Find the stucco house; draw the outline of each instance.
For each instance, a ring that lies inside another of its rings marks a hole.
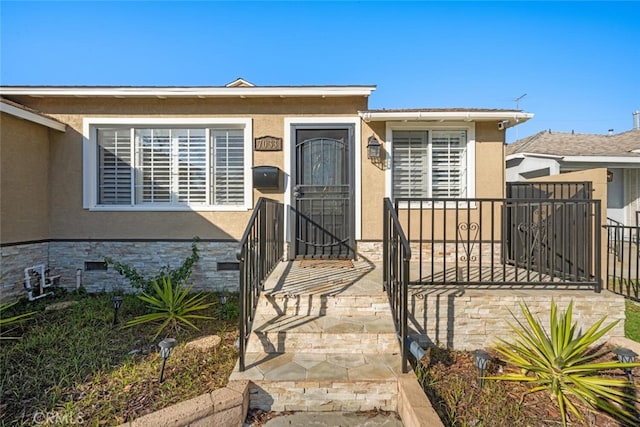
[[[45,265],[67,288],[82,285],[90,291],[127,290],[129,283],[103,262],[107,256],[153,274],[166,264],[177,266],[190,253],[192,240],[197,236],[200,255],[190,281],[200,289],[239,291],[239,359],[230,381],[243,380],[249,407],[266,410],[357,411],[377,409],[397,411],[407,425],[419,425],[429,406],[416,381],[408,377],[408,354],[430,344],[468,350],[486,347],[509,332],[505,321],[524,299],[535,313],[548,313],[552,299],[565,308],[573,300],[581,328],[608,314],[613,320],[624,318],[624,299],[603,289],[599,245],[601,210],[600,200],[514,200],[505,197],[505,129],[533,118],[533,114],[515,110],[468,108],[370,109],[368,105],[375,86],[256,86],[240,78],[222,87],[0,87],[0,271],[2,299],[23,295],[26,268]],[[586,177],[599,188],[594,194],[603,194],[603,179]],[[414,406],[425,410],[416,416],[409,401],[423,397]],[[621,323],[606,338],[624,335]]]
[[[634,112],[634,129],[616,134],[611,131],[609,135],[556,132],[550,130],[541,132],[508,145],[506,151],[506,176],[508,183],[545,176],[556,176],[565,173],[604,167],[608,170],[607,207],[607,217],[628,226],[637,226],[637,213],[640,209],[640,112]]]
[[[380,256],[383,224],[381,204],[384,197],[504,197],[504,153],[505,129],[531,119],[532,114],[514,110],[459,108],[369,110],[368,100],[376,86],[258,86],[239,78],[225,86],[197,87],[1,87],[1,226],[0,230],[2,297],[22,294],[25,266],[44,263],[53,273],[61,275],[61,284],[72,287],[79,281],[90,290],[99,291],[128,286],[124,279],[102,266],[105,256],[130,263],[151,272],[166,264],[177,265],[189,252],[191,240],[197,235],[202,258],[194,272],[194,283],[209,289],[234,289],[237,285],[236,247],[258,197],[263,195],[285,203],[287,224],[284,231],[288,258]],[[319,224],[330,233],[310,232],[309,224]]]

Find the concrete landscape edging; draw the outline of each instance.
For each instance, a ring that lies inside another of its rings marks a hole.
[[[189,426],[193,427],[216,426],[242,426],[248,412],[249,400],[249,381],[245,380],[229,381],[227,386],[154,412],[120,425],[119,427],[180,427]]]

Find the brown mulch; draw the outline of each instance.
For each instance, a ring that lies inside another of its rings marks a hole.
[[[528,387],[522,383],[507,381],[484,380],[483,388],[479,388],[479,372],[474,363],[474,355],[469,352],[457,352],[440,349],[429,349],[420,363],[426,368],[428,373],[424,382],[427,395],[446,426],[472,426],[511,427],[520,426],[537,427],[562,426],[560,413],[555,401],[544,391],[528,394]],[[593,411],[577,401],[576,405],[584,417],[583,421],[570,414],[568,425],[580,427],[618,427],[626,425],[605,414]],[[496,354],[491,354],[492,359],[484,376],[500,375],[501,364]],[[636,390],[640,390],[640,381],[636,374],[635,379]],[[636,406],[640,415],[640,402],[636,401]]]

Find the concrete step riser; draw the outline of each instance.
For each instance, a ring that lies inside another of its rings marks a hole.
[[[286,381],[278,382],[258,381],[250,383],[250,407],[270,411],[310,411],[317,412],[338,411],[351,412],[372,410],[377,408],[388,411],[397,411],[397,396],[398,392],[397,379],[384,382],[367,381]]]
[[[395,333],[368,334],[364,333],[302,333],[280,332],[253,332],[248,343],[247,352],[286,353],[361,353],[387,354],[398,351],[398,341]]]
[[[354,316],[361,315],[365,316],[378,315],[388,315],[390,308],[388,301],[384,298],[342,297],[302,296],[290,297],[277,297],[261,296],[258,302],[257,311],[262,315],[301,315],[332,316]]]

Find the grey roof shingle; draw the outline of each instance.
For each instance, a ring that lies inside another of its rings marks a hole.
[[[506,146],[506,155],[521,153],[554,155],[561,156],[617,156],[640,157],[640,153],[633,153],[632,150],[640,150],[640,128],[613,135],[571,133],[543,131]]]

